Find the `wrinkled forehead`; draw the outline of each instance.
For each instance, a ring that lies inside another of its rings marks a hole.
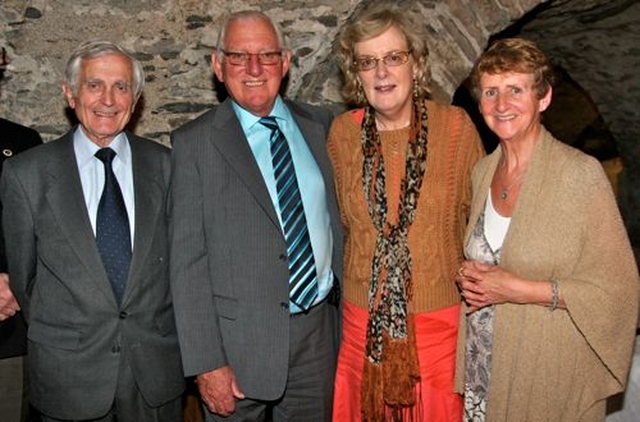
[[[274,27],[268,20],[257,17],[251,17],[232,20],[228,23],[226,35],[224,42],[224,48],[227,49],[251,51],[273,50],[282,48],[279,41]]]
[[[133,80],[133,65],[130,59],[125,55],[118,53],[109,53],[96,56],[84,58],[81,62],[80,70],[81,77],[88,78],[101,78]]]

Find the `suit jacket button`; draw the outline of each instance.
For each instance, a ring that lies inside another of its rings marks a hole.
[[[119,314],[119,318],[122,319],[126,319],[128,315],[127,312],[123,311],[122,310]]]
[[[287,260],[287,255],[285,254],[280,254],[279,257],[279,259],[283,261]]]
[[[288,310],[289,308],[289,303],[287,302],[281,302],[280,304],[281,308]]]
[[[120,346],[118,345],[114,345],[112,348],[112,353],[116,354],[120,353]]]

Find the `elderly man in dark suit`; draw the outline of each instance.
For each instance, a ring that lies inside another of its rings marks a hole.
[[[336,337],[338,311],[334,301],[341,269],[341,232],[329,161],[325,149],[326,135],[333,116],[328,111],[281,98],[278,93],[291,62],[291,52],[285,45],[281,32],[266,15],[258,12],[238,12],[225,19],[212,60],[214,73],[225,86],[231,98],[172,133],[171,280],[185,375],[196,375],[208,421],[330,421],[337,344]]]
[[[8,263],[12,286],[28,323],[29,371],[32,383],[30,399],[46,421],[81,420],[131,422],[162,421],[173,422],[182,420],[181,397],[184,385],[168,278],[168,246],[166,206],[170,173],[169,149],[124,131],[142,91],[144,76],[140,63],[120,47],[108,42],[91,42],[75,50],[68,62],[62,91],[81,124],[61,138],[30,150],[5,163],[0,189]]]

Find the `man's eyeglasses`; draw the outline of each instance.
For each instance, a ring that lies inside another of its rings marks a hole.
[[[257,56],[258,60],[261,65],[274,65],[279,63],[282,57],[282,51],[269,51],[257,53],[251,53],[239,51],[223,51],[223,53],[227,62],[232,65],[237,66],[246,66],[252,56]]]
[[[353,64],[355,69],[359,71],[368,71],[377,67],[379,61],[381,61],[387,66],[395,67],[396,66],[400,66],[404,64],[408,61],[411,51],[412,50],[406,51],[393,51],[385,55],[381,59],[373,56],[361,56],[356,58]]]

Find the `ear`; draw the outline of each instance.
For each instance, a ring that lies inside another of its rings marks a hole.
[[[130,110],[132,114],[135,112],[135,109],[137,105],[138,99],[137,99],[133,101],[131,105]]]
[[[69,106],[71,109],[75,109],[76,103],[76,101],[71,88],[66,82],[62,82],[62,90],[65,97]]]
[[[282,77],[284,78],[288,72],[289,69],[291,64],[291,52],[288,48],[285,52],[283,59],[282,68]]]
[[[539,101],[539,112],[543,112],[550,106],[552,98],[552,94],[553,88],[550,86],[547,92]]]
[[[222,67],[223,65],[219,60],[218,51],[214,50],[211,56],[211,63],[212,69],[218,80],[222,83],[224,83],[224,75]]]

